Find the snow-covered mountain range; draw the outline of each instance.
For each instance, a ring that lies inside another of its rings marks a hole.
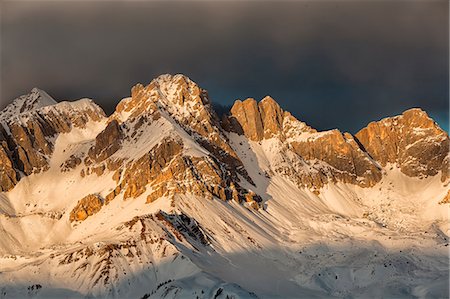
[[[205,90],[183,75],[161,75],[146,86],[139,84],[132,88],[131,97],[121,100],[114,113],[108,116],[90,99],[59,103],[38,88],[12,102],[0,114],[0,298],[445,298],[449,290],[449,137],[423,110],[415,108],[370,124],[355,135],[334,130],[319,132],[285,111],[272,98],[237,100],[227,115],[217,115]]]

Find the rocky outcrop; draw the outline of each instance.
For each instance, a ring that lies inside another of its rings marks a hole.
[[[231,115],[232,115],[230,123],[231,123],[235,132],[240,133],[244,133],[246,137],[251,140],[258,141],[263,139],[264,133],[264,129],[262,121],[261,116],[257,103],[254,99],[250,98],[242,102],[239,100],[236,101],[231,110]]]
[[[152,149],[145,155],[133,163],[125,170],[121,184],[121,189],[124,190],[124,199],[135,198],[144,193],[151,182],[152,187],[155,183],[154,181],[158,176],[161,177],[164,169],[175,157],[180,155],[183,147],[182,142],[168,138],[163,141]],[[175,179],[173,176],[177,171],[184,171],[181,169],[175,169],[172,171],[165,171],[166,175],[163,179],[169,181]]]
[[[88,156],[94,161],[98,163],[103,161],[113,155],[116,151],[120,149],[122,140],[122,133],[119,124],[117,120],[113,119],[108,124],[104,130],[97,136],[95,140],[95,144],[89,151]]]
[[[23,113],[30,112],[38,109],[44,107],[54,105],[58,103],[52,98],[44,91],[37,88],[33,88],[29,94],[23,95],[17,98],[3,109],[0,114],[0,121],[6,121]]]
[[[199,224],[195,219],[188,216],[182,213],[178,214],[169,214],[163,211],[160,211],[155,215],[157,220],[163,221],[165,225],[169,228],[180,241],[182,240],[182,236],[190,243],[195,247],[198,243],[204,246],[210,245],[210,240]]]
[[[145,88],[142,84],[138,84],[132,88],[131,97],[120,102],[111,118],[124,122],[138,124],[142,117],[155,120],[160,118],[162,114],[167,114],[190,135],[208,151],[210,152],[223,163],[223,166],[228,168],[232,174],[238,173],[252,183],[248,174],[238,156],[230,146],[227,136],[223,133],[218,116],[212,108],[207,91],[201,88],[186,76],[178,74],[179,75],[162,75],[151,81]]]
[[[252,97],[243,101],[237,100],[232,107],[228,117],[223,118],[222,124],[227,131],[231,131],[241,135],[243,134],[252,141],[259,141],[276,137],[283,141],[288,138],[298,136],[303,133],[314,133],[317,131],[302,122],[297,120],[288,111],[283,111],[276,101],[268,95],[258,103]]]
[[[172,197],[177,194],[191,194],[209,199],[214,197],[219,198],[225,201],[234,200],[240,203],[246,202],[246,195],[252,192],[241,187],[238,183],[231,180],[231,174],[222,167],[221,168],[219,162],[211,157],[179,157],[172,160],[170,164],[156,177],[152,183],[152,191],[147,197],[147,202],[151,202],[161,197]],[[255,195],[247,198],[249,202],[255,202],[259,209],[259,205],[262,201],[261,197]]]
[[[371,123],[356,134],[356,136],[367,152],[384,167],[389,163],[393,164],[400,168],[403,173],[409,176],[414,177],[432,176],[437,175],[439,171],[443,170],[443,178],[447,177],[448,169],[448,165],[445,161],[449,151],[449,139],[448,134],[439,127],[425,112],[420,109],[412,109],[405,111],[402,115],[383,119],[383,120]]]
[[[138,160],[128,163],[123,172],[121,182],[117,186],[106,198],[107,203],[123,192],[123,199],[135,198],[148,191],[147,200],[148,203],[152,202],[161,197],[173,197],[177,194],[191,194],[212,199],[214,196],[223,200],[235,200],[239,202],[247,201],[256,203],[256,207],[262,200],[258,195],[254,194],[251,196],[246,195],[251,191],[243,189],[237,182],[233,180],[233,175],[222,165],[220,161],[213,156],[199,157],[188,156],[183,154],[183,144],[181,139],[177,140],[169,137],[164,139],[147,153]]]
[[[55,138],[58,134],[70,132],[73,128],[84,128],[89,121],[100,121],[105,117],[104,112],[90,100],[85,99],[70,103],[64,102],[56,104],[52,99],[47,99],[41,93],[34,90],[30,95],[22,96],[4,109],[0,114],[0,151],[1,167],[4,171],[0,175],[0,190],[5,191],[11,190],[20,178],[17,174],[21,172],[25,175],[46,171],[49,166],[49,160],[53,154]],[[12,110],[17,113],[12,114]]]
[[[16,184],[18,180],[18,175],[10,158],[12,154],[7,152],[8,149],[4,140],[2,146],[0,146],[0,191],[7,191],[13,188]],[[1,131],[0,136],[1,138]]]
[[[301,141],[291,143],[293,151],[305,160],[310,161],[318,160],[327,163],[318,166],[334,181],[357,184],[364,187],[370,187],[377,183],[382,177],[381,169],[376,165],[360,147],[351,134],[347,133],[342,134],[339,130],[331,130],[324,134]]]
[[[82,163],[82,161],[80,157],[73,155],[71,155],[65,162],[60,165],[61,171],[63,172],[67,172],[72,170]]]
[[[447,193],[444,197],[439,203],[440,204],[450,204],[450,191],[449,189]]]
[[[237,100],[231,110],[231,115],[223,121],[225,127],[234,132],[243,134],[252,141],[260,141],[265,139],[276,138],[284,145],[284,151],[291,151],[300,157],[300,159],[288,154],[279,154],[281,161],[280,165],[273,165],[273,170],[290,178],[300,186],[315,189],[322,187],[324,183],[330,180],[352,183],[367,187],[373,185],[381,179],[381,170],[370,158],[360,146],[350,133],[342,134],[338,129],[325,132],[319,132],[294,118],[290,113],[283,111],[272,97],[266,97],[258,103],[253,99],[248,99],[242,102]]]
[[[77,205],[74,208],[71,212],[70,215],[69,219],[71,222],[76,221],[82,221],[100,211],[102,207],[103,203],[102,199],[97,195],[93,194],[90,194],[78,201]]]
[[[442,165],[441,181],[444,182],[446,182],[449,178],[450,180],[450,152],[444,159]]]
[[[228,130],[244,135],[251,140],[258,141],[275,137],[282,141],[295,153],[311,165],[310,161],[320,161],[326,164],[318,165],[319,169],[314,176],[302,175],[296,169],[278,168],[283,172],[296,177],[299,184],[308,186],[318,184],[329,179],[356,184],[366,187],[372,186],[380,180],[382,176],[381,170],[378,164],[385,166],[389,163],[396,164],[407,176],[433,176],[442,170],[442,181],[447,180],[449,171],[448,166],[449,139],[448,134],[444,131],[423,111],[419,109],[413,109],[406,111],[400,116],[385,119],[378,122],[373,122],[356,134],[356,138],[348,133],[342,133],[337,130],[318,132],[297,120],[288,113],[283,111],[272,98],[267,97],[258,103],[253,99],[248,99],[242,102],[238,100],[231,109],[231,115],[223,121],[224,125]]]

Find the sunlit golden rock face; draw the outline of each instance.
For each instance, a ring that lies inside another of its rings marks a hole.
[[[448,151],[449,143],[448,134],[437,126],[435,122],[419,109],[412,109],[405,112],[400,116],[385,119],[379,122],[372,123],[354,136],[348,133],[342,133],[338,130],[319,132],[300,122],[287,112],[284,112],[272,98],[267,97],[258,103],[253,99],[235,102],[230,114],[223,122],[226,129],[245,136],[252,141],[260,141],[276,137],[306,162],[317,161],[325,162],[329,167],[321,167],[320,171],[304,174],[297,170],[284,167],[280,171],[295,177],[300,186],[319,187],[328,180],[357,184],[364,187],[370,187],[377,183],[382,177],[382,170],[380,166],[384,166],[388,163],[398,164],[402,172],[410,176],[433,176],[442,170],[442,182],[448,178]]]
[[[247,196],[251,191],[246,190],[236,183],[231,180],[232,175],[216,160],[206,157],[195,157],[183,155],[183,144],[181,140],[176,140],[169,138],[162,141],[141,158],[133,162],[125,169],[120,183],[116,189],[106,196],[106,202],[109,202],[123,191],[123,199],[127,200],[135,198],[143,194],[148,190],[147,201],[148,203],[152,202],[161,197],[172,197],[177,194],[191,194],[211,199],[214,196],[223,200],[234,200],[238,202],[251,201],[257,203],[261,202],[261,198],[255,194],[251,198]]]
[[[93,215],[98,212],[99,212],[103,204],[101,199],[98,195],[90,194],[78,201],[77,205],[75,207],[71,212],[70,214],[70,218],[69,218],[71,222],[76,221],[82,221]]]
[[[344,134],[337,130],[333,130],[325,132],[319,132],[294,118],[290,113],[282,110],[275,100],[270,97],[266,97],[258,103],[253,99],[248,99],[242,102],[237,100],[231,110],[231,114],[226,122],[231,131],[244,135],[252,141],[259,141],[272,138],[277,138],[286,145],[288,149],[296,154],[307,164],[313,164],[317,161],[325,162],[317,171],[308,171],[288,167],[278,168],[280,172],[294,178],[298,185],[316,189],[321,187],[328,181],[338,181],[357,184],[365,187],[372,186],[381,179],[381,171],[349,133]]]
[[[90,149],[88,154],[91,159],[97,162],[100,162],[111,156],[113,154],[120,148],[122,140],[122,133],[119,124],[117,120],[113,119],[108,124],[104,130],[97,136],[95,141],[95,145]]]
[[[365,128],[358,132],[356,136],[366,151],[377,161],[384,167],[389,163],[397,165],[401,170],[405,174],[412,177],[433,176],[442,170],[442,176],[445,180],[448,175],[448,162],[449,142],[448,134],[439,127],[425,112],[420,109],[412,109],[405,111],[401,116],[386,118],[380,121],[371,123]]]
[[[370,187],[377,183],[382,178],[381,170],[367,155],[359,146],[352,135],[348,133],[343,134],[337,130],[333,130],[314,139],[308,139],[303,142],[293,142],[292,147],[294,152],[308,161],[318,160],[326,163],[332,167],[327,170],[331,176],[332,181],[337,182],[341,182],[357,184],[363,187]]]
[[[449,189],[447,193],[444,197],[439,203],[440,204],[450,204],[450,191]]]
[[[201,88],[186,76],[178,74],[179,75],[162,75],[152,81],[146,86],[139,84],[135,85],[131,91],[131,98],[127,98],[120,102],[111,118],[116,119],[120,119],[123,115],[127,115],[128,122],[139,118],[146,117],[156,120],[161,116],[161,113],[169,114],[171,118],[179,124],[194,139],[209,151],[230,169],[233,169],[248,179],[250,179],[235,151],[230,147],[229,142],[220,125],[219,117],[212,108],[207,91]]]
[[[24,110],[20,116],[16,115],[8,119],[5,119],[0,122],[0,169],[2,170],[0,174],[0,191],[7,191],[12,189],[16,185],[20,178],[19,173],[26,175],[37,173],[48,170],[49,166],[49,161],[54,150],[54,139],[60,134],[67,133],[75,128],[84,129],[89,121],[97,122],[103,119],[105,115],[101,108],[88,99],[72,103],[65,102],[27,112]]]
[[[211,199],[216,197],[226,201],[248,202],[251,207],[258,208],[262,200],[260,196],[242,187],[240,183],[240,176],[252,184],[253,183],[237,154],[231,147],[227,135],[223,130],[216,114],[212,109],[206,92],[185,76],[179,75],[174,76],[162,75],[145,87],[139,84],[132,88],[131,98],[124,99],[118,106],[115,113],[110,117],[108,126],[96,137],[94,145],[90,148],[85,163],[88,169],[82,170],[84,175],[102,175],[105,169],[114,170],[113,180],[118,184],[105,198],[106,205],[118,196],[126,200],[131,200],[145,194],[148,204],[162,197],[172,198],[177,194],[191,194]],[[126,147],[117,154],[119,149],[141,141],[149,136],[141,132],[156,123],[163,124],[171,123],[181,128],[190,139],[202,147],[206,154],[200,157],[186,154],[183,134],[175,130],[152,147],[147,149],[142,148],[143,156],[120,160],[120,155],[126,155]]]
[[[242,102],[238,100],[236,101],[231,110],[231,116],[237,120],[237,124],[240,125],[240,128],[235,128],[235,131],[238,132],[242,131],[249,140],[258,141],[262,139],[264,134],[264,130],[260,112],[257,103],[254,99],[250,98]]]
[[[10,158],[10,153],[7,147],[6,142],[3,141],[0,147],[0,191],[7,191],[13,188],[17,182],[17,174],[14,168],[13,163]]]
[[[294,137],[304,132],[313,133],[317,131],[300,121],[299,121],[288,112],[283,110],[273,98],[267,96],[258,103],[254,98],[249,98],[244,101],[237,100],[232,107],[229,116],[225,118],[223,122],[226,129],[242,135],[243,134],[249,139],[253,141],[260,141],[264,139],[268,139],[273,137],[277,137],[283,140],[290,137]]]

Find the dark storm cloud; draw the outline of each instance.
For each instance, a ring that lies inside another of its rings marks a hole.
[[[413,2],[337,1],[321,2],[79,2],[2,2],[1,17],[2,88],[1,99],[2,105],[37,85],[59,100],[92,97],[110,113],[121,98],[128,96],[130,88],[137,82],[146,83],[161,73],[184,73],[209,91],[212,100],[223,106],[230,105],[237,98],[253,97],[259,99],[269,94],[300,119],[319,129],[338,128],[354,132],[372,120],[399,113],[411,107],[422,107],[446,128],[448,120],[448,7],[447,1]]]

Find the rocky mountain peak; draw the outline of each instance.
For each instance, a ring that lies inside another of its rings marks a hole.
[[[251,140],[255,141],[259,141],[277,136],[284,140],[287,137],[291,135],[290,129],[295,129],[297,134],[304,132],[316,132],[304,123],[299,121],[288,112],[282,110],[278,103],[271,96],[266,96],[258,104],[254,98],[249,98],[243,101],[237,100],[231,109],[231,115],[225,122],[225,126],[230,130],[244,135]]]
[[[356,136],[359,141],[370,155],[384,166],[391,164],[395,165],[401,169],[401,171],[409,176],[431,176],[435,175],[442,170],[443,174],[448,172],[445,165],[445,160],[448,155],[449,143],[449,135],[443,130],[429,117],[425,111],[417,108],[413,108],[408,110],[397,116],[385,118],[376,122],[372,122],[365,128],[359,131]]]
[[[209,197],[216,196],[224,200],[234,199],[240,202],[248,202],[253,205],[260,200],[256,194],[249,199],[248,190],[239,185],[239,175],[252,184],[250,178],[237,154],[232,148],[208,99],[207,92],[187,77],[182,75],[161,75],[146,86],[138,84],[131,89],[131,97],[121,101],[102,132],[96,137],[95,142],[88,152],[85,175],[91,175],[98,170],[101,175],[106,169],[116,171],[117,186],[106,197],[106,204],[118,196],[124,199],[135,198],[147,192],[147,201],[151,202],[161,197],[172,197],[176,194],[194,194]],[[127,149],[137,147],[136,143],[141,145],[135,154]]]
[[[230,146],[227,137],[224,133],[218,117],[213,109],[206,90],[200,88],[197,84],[187,77],[181,74],[175,75],[164,74],[153,80],[146,86],[138,84],[132,88],[131,97],[125,99],[120,102],[111,118],[116,119],[121,123],[139,124],[145,122],[144,119],[153,121],[162,118],[164,122],[175,123],[205,149],[211,153],[231,169],[240,169],[241,175],[249,179],[247,174],[243,168],[242,164],[234,150]],[[137,125],[131,125],[129,126],[140,127]]]
[[[56,137],[62,133],[69,133],[73,128],[85,129],[89,123],[102,121],[106,117],[102,109],[90,99],[83,99],[72,102],[56,102],[42,90],[33,89],[30,94],[22,96],[6,107],[0,114],[0,191],[8,191],[16,185],[23,175],[29,175],[49,170],[49,163],[54,151]]]
[[[162,94],[163,96],[161,100],[165,103],[172,103],[180,106],[189,105],[194,105],[196,104],[203,105],[210,104],[207,95],[206,90],[201,89],[198,85],[185,75],[179,74],[175,75],[165,74],[161,75],[152,81]]]
[[[140,84],[135,85],[131,91],[131,97],[122,100],[116,108],[115,117],[124,120],[129,117],[135,118],[144,113],[152,113],[161,109],[167,112],[177,120],[183,122],[183,119],[188,119],[199,122],[205,119],[209,120],[217,117],[211,107],[207,92],[186,76],[180,74],[174,75],[164,74],[151,81],[147,86]]]
[[[57,103],[55,100],[44,91],[35,87],[27,94],[21,96],[17,98],[11,103],[4,108],[0,113],[0,121],[5,120],[23,113],[33,111],[40,108],[53,105]]]

